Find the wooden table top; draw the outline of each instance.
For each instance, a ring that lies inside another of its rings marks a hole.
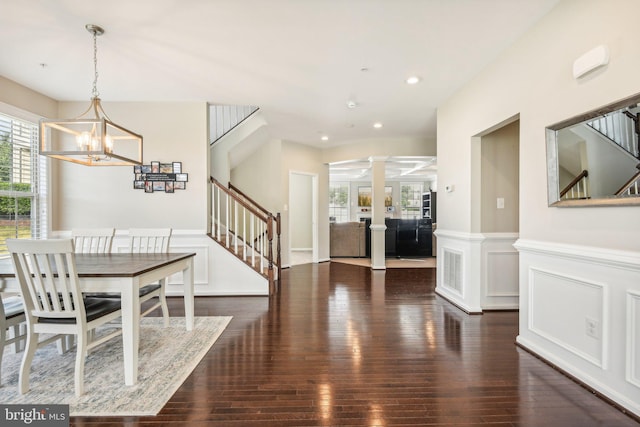
[[[170,253],[148,254],[116,253],[110,254],[75,254],[76,267],[78,272],[78,277],[134,277],[175,262],[195,256],[195,253]],[[10,278],[15,277],[14,268],[10,258],[0,259],[0,278]]]

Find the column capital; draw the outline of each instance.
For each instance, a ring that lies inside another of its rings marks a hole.
[[[370,156],[369,159],[370,162],[386,162],[386,160],[390,157],[386,156]]]

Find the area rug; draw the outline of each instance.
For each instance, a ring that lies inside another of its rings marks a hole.
[[[30,378],[30,392],[20,396],[17,389],[18,376],[22,353],[11,354],[7,346],[2,365],[2,385],[0,389],[0,404],[70,404],[70,416],[133,416],[156,415],[189,375],[228,325],[232,317],[196,317],[193,331],[186,331],[184,317],[170,317],[170,327],[162,328],[163,318],[146,317],[141,320],[138,383],[133,386],[124,386],[124,370],[122,358],[122,341],[118,337],[97,348],[87,356],[85,367],[85,392],[79,399],[74,396],[74,373],[75,351],[71,350],[63,355],[58,354],[55,343],[39,349],[34,358]]]
[[[385,258],[385,266],[387,269],[404,268],[436,268],[436,257],[430,257],[428,258]],[[331,262],[347,264],[368,267],[372,266],[370,258],[331,258]]]

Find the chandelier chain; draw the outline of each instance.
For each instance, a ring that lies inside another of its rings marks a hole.
[[[95,30],[93,33],[93,40],[94,68],[94,77],[92,93],[93,98],[99,98],[99,93],[97,87],[98,74],[97,61],[97,33]]]

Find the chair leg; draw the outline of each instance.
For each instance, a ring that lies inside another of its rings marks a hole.
[[[84,392],[84,368],[87,351],[88,331],[82,329],[77,336],[76,354],[75,371],[75,393],[76,397],[81,396]]]
[[[167,278],[160,280],[160,285],[161,287],[159,297],[164,323],[165,328],[169,326],[169,312],[165,294]]]
[[[18,337],[20,336],[20,326],[19,324],[12,327],[11,326],[12,336],[11,338],[16,338],[13,344],[14,348],[14,351],[16,354],[20,352],[21,348],[21,341]]]
[[[19,393],[23,394],[29,391],[29,378],[32,361],[38,346],[39,334],[29,331],[28,330],[27,337],[26,346],[21,364],[19,379]]]

